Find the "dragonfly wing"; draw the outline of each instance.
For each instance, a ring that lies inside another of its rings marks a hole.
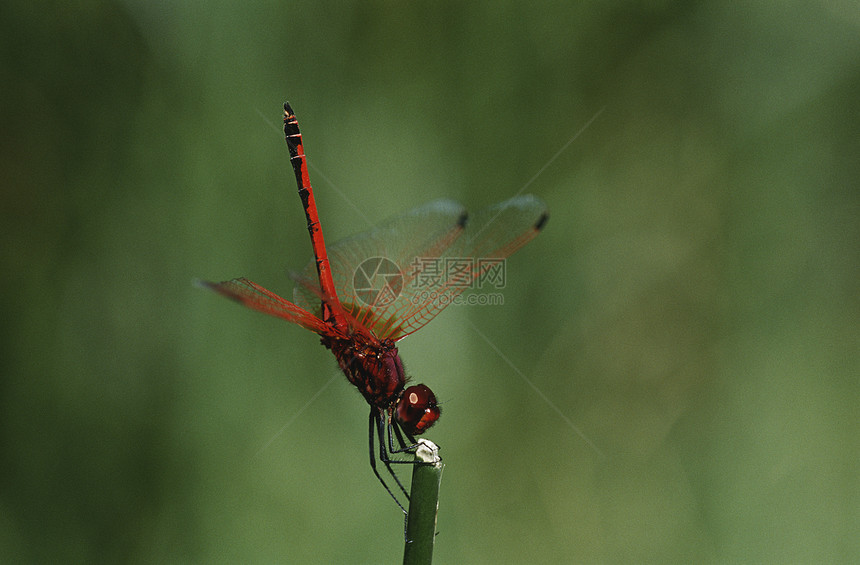
[[[386,305],[401,291],[406,266],[402,258],[441,253],[461,233],[466,211],[460,204],[450,200],[437,200],[390,219],[370,230],[339,241],[328,247],[328,255],[339,302],[346,313],[355,321],[371,329]],[[294,291],[294,301],[312,313],[320,313],[322,293],[318,289],[315,264],[312,260],[297,278],[298,283]]]
[[[330,248],[329,256],[340,302],[350,316],[369,329],[379,338],[401,339],[424,326],[465,290],[499,268],[500,262],[537,235],[547,218],[546,205],[533,195],[517,197],[484,209],[467,218],[461,205],[448,200],[432,202],[387,222],[379,228],[337,243]],[[306,284],[297,288],[296,299],[299,304],[315,305],[314,312],[319,310],[320,297]],[[316,273],[312,262],[302,276],[308,280]]]
[[[389,323],[390,334],[386,336],[396,340],[411,334],[424,326],[467,289],[480,287],[485,284],[500,287],[504,285],[505,266],[504,260],[535,237],[547,222],[548,214],[545,203],[532,195],[524,195],[490,206],[470,215],[462,233],[437,256],[413,257],[409,263],[411,267],[404,290],[381,316],[390,320],[396,320],[396,324]]]
[[[321,335],[329,334],[331,330],[327,324],[307,310],[290,302],[259,285],[245,278],[240,278],[218,283],[206,281],[199,281],[200,285],[238,302],[249,308],[290,321]]]

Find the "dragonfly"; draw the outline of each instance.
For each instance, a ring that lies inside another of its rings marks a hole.
[[[497,275],[505,259],[536,236],[549,219],[546,205],[534,195],[517,196],[471,215],[459,204],[451,200],[436,200],[383,222],[368,231],[326,247],[298,121],[289,103],[285,103],[283,117],[285,137],[310,237],[314,258],[301,273],[292,275],[296,282],[292,302],[246,278],[198,283],[251,309],[289,321],[318,334],[322,345],[331,351],[348,381],[358,389],[369,406],[368,430],[370,463],[373,473],[403,512],[407,511],[377,469],[376,444],[379,448],[378,458],[408,501],[409,495],[393,470],[392,463],[421,464],[412,460],[403,460],[399,454],[414,453],[418,445],[415,437],[426,432],[441,416],[441,406],[431,389],[423,384],[406,385],[410,381],[395,344],[427,324],[469,288],[490,275]]]

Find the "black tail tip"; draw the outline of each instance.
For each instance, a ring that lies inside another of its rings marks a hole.
[[[285,102],[284,104],[284,108],[285,114],[290,115],[294,115],[294,113],[289,102]]]

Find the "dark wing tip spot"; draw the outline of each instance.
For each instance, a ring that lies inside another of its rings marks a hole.
[[[548,220],[549,216],[548,212],[544,212],[538,220],[534,226],[534,229],[538,230],[538,231],[542,230]]]
[[[469,215],[467,211],[464,211],[460,216],[457,221],[457,225],[462,228],[466,228],[465,227],[468,221],[468,217]]]

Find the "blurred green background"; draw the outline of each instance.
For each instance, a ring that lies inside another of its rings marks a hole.
[[[366,467],[366,406],[313,334],[193,288],[191,279],[247,276],[289,297],[288,271],[304,267],[311,251],[281,131],[281,104],[289,99],[299,116],[327,238],[331,242],[433,198],[452,197],[474,208],[511,197],[525,187],[548,202],[552,218],[543,234],[509,261],[504,307],[452,307],[400,346],[408,371],[439,394],[445,414],[428,437],[441,445],[445,462],[436,553],[437,563],[844,563],[860,561],[860,385],[858,381],[860,238],[860,14],[855,3],[607,2],[529,4],[506,2],[169,3],[131,1],[5,2],[0,9],[2,160],[0,416],[0,557],[8,563],[394,563],[402,553],[402,517]],[[539,394],[473,330],[501,349]]]

